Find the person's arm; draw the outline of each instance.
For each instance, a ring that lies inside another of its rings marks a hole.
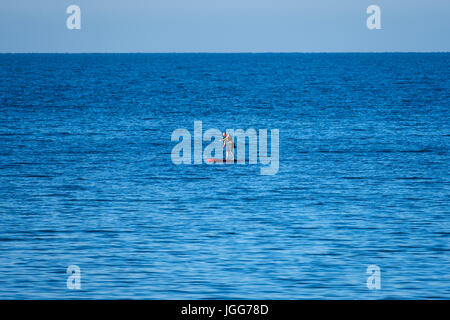
[[[228,133],[223,139],[220,140],[222,141],[226,141],[229,137]]]

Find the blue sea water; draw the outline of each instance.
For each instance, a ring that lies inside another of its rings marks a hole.
[[[450,299],[450,152],[450,53],[399,54],[367,54],[0,54],[0,299],[129,299]],[[202,121],[204,128],[280,129],[280,163],[277,175],[260,175],[261,165],[174,165],[171,160],[173,130],[184,127],[193,134],[193,121]],[[78,265],[81,270],[81,290],[69,290],[66,285],[68,265]],[[372,265],[380,266],[381,289],[368,290],[366,267]]]

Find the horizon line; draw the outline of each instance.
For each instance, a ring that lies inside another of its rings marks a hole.
[[[59,51],[51,52],[41,51],[20,52],[22,51],[14,52],[1,52],[0,50],[0,54],[324,54],[328,53],[332,54],[337,53],[345,54],[352,53],[362,54],[367,53],[450,53],[450,51],[149,51],[151,52],[143,51],[119,51],[115,52],[111,51],[106,51],[70,52]]]

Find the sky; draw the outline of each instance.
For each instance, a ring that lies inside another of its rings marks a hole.
[[[444,0],[241,0],[38,0],[1,0],[0,5],[0,52],[223,52],[411,52],[450,51],[450,0]],[[66,27],[67,7],[74,4],[81,8],[81,30],[70,30]],[[365,23],[370,15],[365,12],[369,5],[378,5],[381,10],[381,30],[369,30]]]

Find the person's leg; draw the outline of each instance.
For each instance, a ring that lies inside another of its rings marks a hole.
[[[232,157],[233,158],[229,160],[234,160],[233,146],[230,142],[227,146],[227,159],[228,161],[228,156],[230,153]]]

